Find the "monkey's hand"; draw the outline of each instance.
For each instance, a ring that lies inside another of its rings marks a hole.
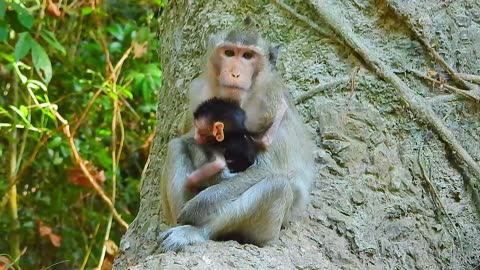
[[[273,142],[273,138],[267,132],[266,134],[259,138],[253,138],[253,139],[258,146],[262,149],[264,150]]]
[[[272,123],[263,136],[259,139],[254,139],[258,146],[265,150],[268,146],[270,146],[273,141],[273,140],[277,133],[281,122],[288,108],[288,104],[286,103],[285,99],[282,99],[281,103],[277,111]]]
[[[249,188],[259,181],[266,173],[264,170],[260,170],[257,166],[251,166],[245,171],[237,174],[227,181],[223,181],[202,191],[185,204],[177,218],[177,222],[180,224],[188,224],[196,226],[205,224],[211,217],[214,214],[221,209],[224,205],[226,203],[237,198]]]
[[[207,182],[211,177],[220,172],[225,168],[226,162],[223,156],[216,154],[214,161],[205,164],[187,176],[185,187],[189,192],[195,193],[199,191],[198,187],[203,183]]]

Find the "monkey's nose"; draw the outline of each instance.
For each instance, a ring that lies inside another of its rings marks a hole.
[[[240,76],[240,74],[237,74],[233,73],[231,74],[233,78],[239,78]]]

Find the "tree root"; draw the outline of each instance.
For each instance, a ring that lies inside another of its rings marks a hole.
[[[427,173],[424,162],[422,159],[422,155],[424,155],[423,148],[425,143],[425,139],[421,144],[418,152],[417,161],[420,167],[422,174],[422,176],[427,184],[433,197],[434,204],[437,204],[443,212],[456,234],[451,236],[457,237],[461,252],[464,253],[463,246],[463,242],[459,231],[457,227],[448,213],[445,206],[440,199],[440,196],[434,184],[431,180],[431,173]],[[430,166],[430,161],[429,164]]]
[[[329,29],[325,29],[321,27],[317,24],[305,16],[300,14],[293,9],[293,8],[279,0],[273,0],[276,4],[285,10],[299,20],[303,22],[319,33],[320,35],[328,37],[336,38],[333,32],[332,33]],[[342,42],[338,40],[338,42],[340,42],[341,43]]]
[[[350,82],[351,82],[352,78],[351,76],[345,76],[336,80],[326,83],[317,85],[317,86],[305,92],[298,96],[295,100],[295,104],[297,105],[311,98],[319,93],[329,89],[337,87],[341,85],[344,85]]]
[[[395,5],[395,4],[390,1],[385,1],[388,8],[393,11],[396,16],[401,20],[414,35],[414,36],[429,52],[432,56],[448,73],[458,85],[465,89],[471,90],[476,88],[467,82],[456,73],[455,71],[443,58],[430,44],[424,36],[421,30],[416,27],[411,21],[410,17],[406,14],[403,14]]]
[[[367,47],[359,40],[348,25],[342,21],[343,17],[336,14],[335,9],[330,7],[323,1],[317,1],[313,4],[313,0],[308,1],[315,9],[321,20],[341,39],[363,59],[365,63],[371,67],[383,80],[392,84],[400,98],[405,102],[412,111],[427,123],[452,150],[456,157],[470,168],[476,177],[480,180],[480,167],[455,137],[451,131],[447,128],[435,114],[429,104],[423,99],[415,95],[413,91],[393,72],[391,68],[382,62],[375,54],[371,53]],[[281,1],[275,0],[278,4]]]
[[[457,87],[451,86],[440,81],[434,79],[426,75],[419,71],[411,69],[406,70],[418,77],[429,81],[441,87],[439,88],[445,88],[462,97],[478,102],[480,102],[480,97],[477,92],[476,90],[468,91],[456,88]]]
[[[480,75],[476,75],[463,73],[458,73],[458,74],[461,78],[465,80],[473,83],[480,84]]]

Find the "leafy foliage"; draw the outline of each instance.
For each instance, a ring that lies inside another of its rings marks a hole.
[[[133,1],[119,0],[97,1],[70,1],[0,0],[0,133],[0,162],[7,165],[0,167],[0,229],[0,252],[9,251],[10,255],[0,255],[0,265],[21,266],[26,269],[38,269],[59,263],[55,268],[66,269],[85,267],[89,268],[103,264],[108,269],[124,229],[114,220],[105,202],[100,199],[91,181],[98,183],[126,223],[132,222],[138,208],[140,176],[147,157],[155,123],[156,93],[161,85],[162,73],[153,51],[159,45],[154,33],[156,21],[155,12],[164,5],[163,1]],[[81,164],[93,177],[88,178]],[[19,222],[19,229],[15,229],[15,221]],[[15,248],[20,250],[21,254],[15,254]],[[12,197],[18,205],[12,205]],[[19,244],[13,239],[19,236]]]

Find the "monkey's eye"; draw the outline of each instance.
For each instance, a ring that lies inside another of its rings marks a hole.
[[[235,55],[234,51],[232,50],[225,50],[225,52],[224,52],[227,57],[231,57]]]
[[[248,51],[246,52],[241,56],[246,59],[247,59],[247,60],[252,58],[254,56],[252,52]]]

